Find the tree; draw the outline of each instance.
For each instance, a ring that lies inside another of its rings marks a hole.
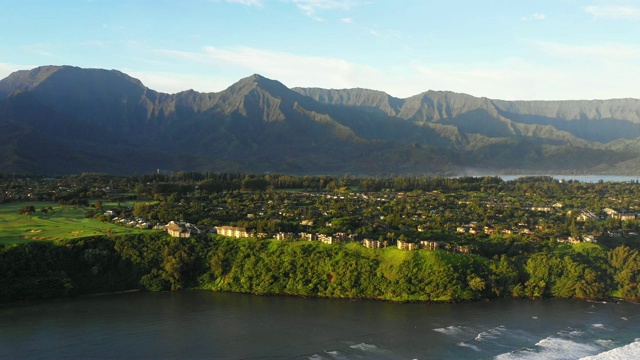
[[[32,215],[34,214],[36,210],[34,206],[32,205],[30,206],[25,206],[19,209],[18,212],[19,215]]]

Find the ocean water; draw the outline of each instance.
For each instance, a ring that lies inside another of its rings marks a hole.
[[[545,175],[550,176],[556,180],[567,181],[571,180],[589,183],[596,183],[601,181],[606,182],[635,182],[640,180],[640,176],[607,175]],[[521,177],[532,176],[543,176],[541,175],[499,175],[500,178],[505,181],[509,181],[517,179]]]
[[[640,306],[627,303],[603,303],[563,300],[511,300],[458,304],[398,304],[382,302],[300,298],[188,291],[172,293],[126,293],[51,301],[0,305],[0,358],[164,358],[187,359],[205,358],[226,359],[563,359],[640,359]]]

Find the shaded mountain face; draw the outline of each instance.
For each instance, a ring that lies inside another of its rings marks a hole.
[[[115,70],[87,69],[65,66],[47,66],[11,74],[0,83],[0,172],[27,172],[51,175],[90,171],[122,174],[151,172],[159,169],[171,171],[202,171],[281,172],[298,174],[339,173],[379,175],[402,174],[460,174],[469,169],[483,173],[524,172],[638,173],[632,164],[640,163],[640,148],[636,140],[640,135],[640,101],[633,99],[595,101],[509,102],[447,92],[430,91],[405,99],[394,98],[383,92],[364,89],[330,90],[314,88],[288,88],[279,82],[254,74],[217,93],[199,93],[191,90],[173,94],[160,93],[147,88],[138,80]]]

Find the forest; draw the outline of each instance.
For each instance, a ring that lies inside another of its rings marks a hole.
[[[526,177],[507,182],[495,177],[475,178],[419,178],[296,177],[273,175],[215,174],[186,173],[167,175],[160,174],[126,177],[87,174],[50,179],[27,177],[0,177],[3,203],[17,203],[20,216],[50,216],[29,205],[31,201],[67,204],[83,210],[86,218],[109,223],[108,212],[161,224],[174,220],[193,222],[206,231],[187,238],[172,237],[160,230],[112,233],[49,241],[24,241],[0,244],[0,302],[51,298],[137,289],[144,291],[173,291],[191,289],[312,297],[328,297],[398,301],[470,301],[503,297],[530,298],[621,299],[638,302],[640,269],[638,219],[620,216],[637,212],[640,187],[637,183],[597,183],[563,182],[547,177]],[[332,244],[298,239],[274,240],[274,234],[282,232],[345,233],[357,234],[356,240]],[[238,239],[216,235],[212,228],[221,225],[242,226],[266,233],[267,237]],[[393,246],[400,241],[413,243],[430,239],[443,245],[438,249],[405,251]],[[365,238],[384,240],[385,246],[373,249],[362,246]],[[461,244],[472,249],[467,255],[452,250]]]
[[[620,246],[608,251],[595,246],[578,248],[560,252],[545,251],[524,255],[487,258],[483,256],[456,254],[438,250],[402,251],[394,248],[368,249],[358,244],[328,245],[317,242],[284,242],[273,240],[244,239],[240,240],[211,235],[205,237],[173,238],[157,231],[146,234],[122,235],[112,238],[98,237],[51,242],[6,245],[0,248],[0,302],[51,298],[136,289],[151,291],[198,289],[249,293],[401,301],[467,301],[502,297],[604,299],[616,297],[632,301],[640,300],[640,261],[638,250]]]

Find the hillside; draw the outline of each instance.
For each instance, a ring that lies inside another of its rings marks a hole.
[[[169,171],[215,171],[358,174],[380,175],[399,174],[461,174],[468,170],[490,173],[503,172],[539,173],[639,173],[635,164],[640,163],[640,100],[630,99],[587,101],[502,101],[449,92],[428,91],[406,99],[395,98],[383,92],[364,89],[329,90],[314,88],[288,88],[279,82],[254,74],[217,93],[201,93],[190,90],[174,94],[164,94],[145,87],[140,81],[116,70],[84,69],[67,66],[44,66],[34,69],[15,72],[0,82],[0,172],[9,173],[25,172],[52,175],[86,171],[122,174],[150,172],[159,169]]]

